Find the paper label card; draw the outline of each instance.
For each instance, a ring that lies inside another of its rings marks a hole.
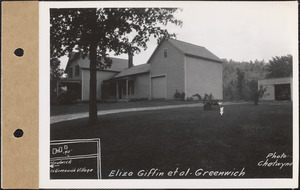
[[[101,179],[101,160],[100,143],[100,139],[77,139],[75,140],[60,140],[54,141],[56,140],[51,141],[50,146],[50,178],[53,179]]]

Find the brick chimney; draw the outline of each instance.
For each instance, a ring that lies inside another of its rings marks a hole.
[[[133,66],[133,54],[130,52],[128,52],[128,68],[134,67]]]

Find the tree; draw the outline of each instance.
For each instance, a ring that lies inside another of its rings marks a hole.
[[[257,80],[265,78],[266,72],[266,64],[263,59],[262,61],[258,60],[247,62],[244,61],[242,62],[235,61],[231,59],[229,61],[225,59],[224,58],[223,69],[223,81],[224,99],[227,100],[240,100],[242,99],[247,100],[251,100],[251,93],[250,84],[251,80]]]
[[[56,58],[51,58],[50,61],[50,100],[52,104],[55,100],[57,96],[57,82],[61,77],[63,75],[63,71],[64,70],[60,69],[60,60]]]
[[[251,99],[254,103],[254,105],[257,105],[259,101],[259,99],[261,99],[264,94],[266,90],[266,88],[263,88],[261,85],[259,89],[258,88],[258,81],[253,79],[253,80],[250,81],[250,85],[248,86],[250,86],[251,94]]]
[[[286,77],[290,77],[292,74],[292,56],[290,55],[286,55],[288,56],[277,56],[272,58],[272,60],[270,60],[268,65],[267,66],[267,72],[268,70],[267,78],[273,78]]]
[[[75,48],[83,57],[88,56],[90,60],[90,89],[89,112],[89,125],[95,125],[97,120],[96,87],[96,69],[105,69],[112,64],[107,57],[107,53],[113,51],[117,55],[124,53],[132,54],[140,52],[140,48],[146,49],[151,36],[157,38],[158,42],[165,38],[175,37],[175,34],[171,34],[163,27],[170,23],[177,25],[182,25],[181,21],[175,18],[173,14],[179,9],[175,8],[102,8],[99,9],[93,8],[86,9],[51,9],[50,14],[50,20],[51,26],[50,30],[51,38],[51,57],[59,57],[72,52]]]
[[[244,99],[244,93],[243,89],[244,91],[245,79],[245,72],[241,71],[238,67],[236,71],[237,73],[237,88],[239,96],[239,99],[242,100]]]

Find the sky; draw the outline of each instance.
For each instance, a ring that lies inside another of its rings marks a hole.
[[[174,15],[184,23],[182,27],[171,25],[166,26],[169,32],[178,34],[176,39],[204,47],[220,58],[232,59],[236,61],[265,60],[266,62],[273,57],[291,54],[295,54],[295,47],[297,47],[298,22],[297,17],[297,2],[292,3],[276,2],[190,2],[186,3],[182,2],[175,5],[183,9]],[[157,45],[156,39],[153,38],[148,44],[148,49],[133,57],[133,61],[134,65],[145,64],[153,52]],[[63,68],[66,63],[68,58],[64,57],[60,60]],[[117,57],[127,59],[127,55],[122,55]],[[112,53],[111,57],[115,57]]]

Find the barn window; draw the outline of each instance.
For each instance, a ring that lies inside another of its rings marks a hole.
[[[164,49],[163,54],[164,58],[167,58],[168,54],[168,49]]]
[[[80,73],[79,67],[77,64],[75,67],[75,76],[79,76],[79,71]]]

